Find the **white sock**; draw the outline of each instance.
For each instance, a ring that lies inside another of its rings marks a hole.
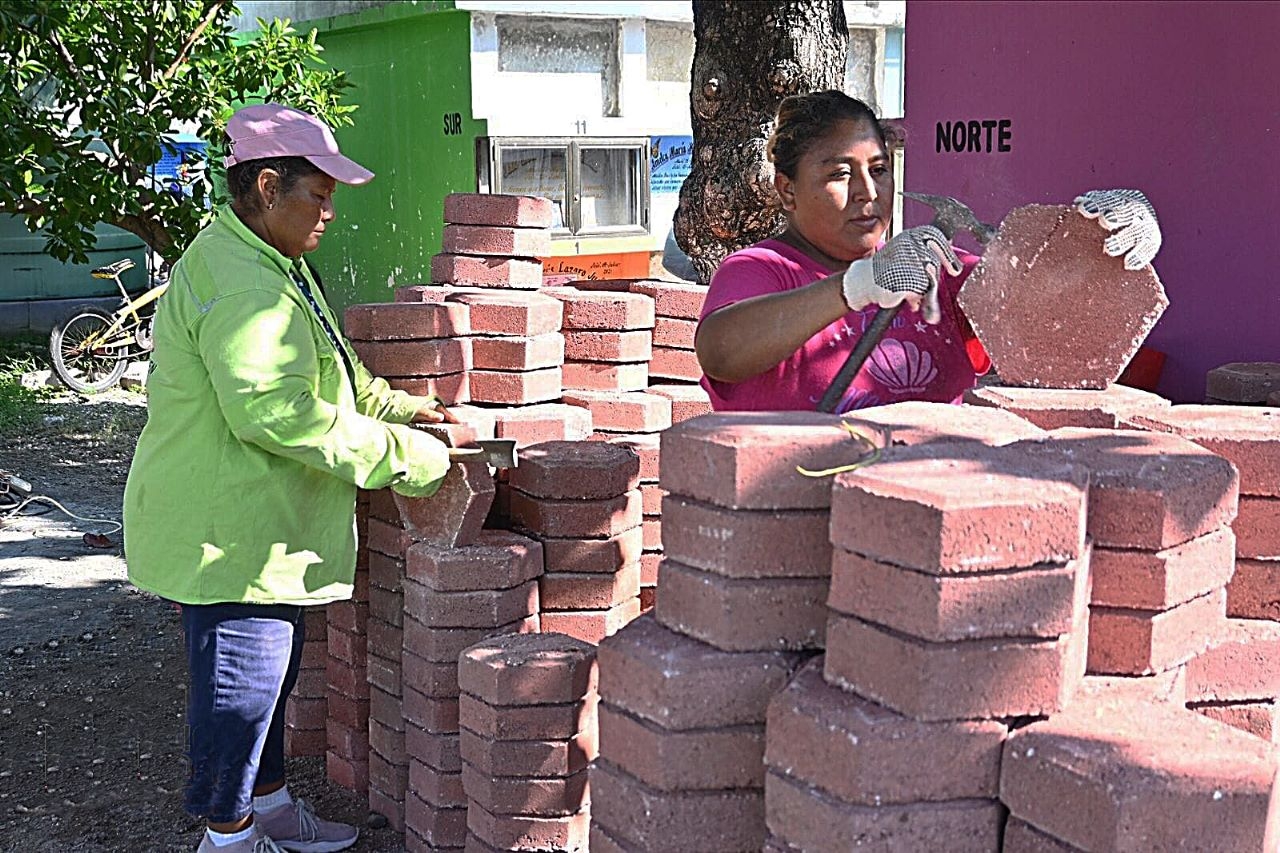
[[[232,833],[219,833],[207,828],[206,831],[207,836],[215,847],[224,847],[240,841],[248,840],[254,835],[254,826],[251,824],[244,829],[240,831]]]
[[[276,791],[266,795],[253,797],[252,805],[255,813],[265,813],[286,805],[292,804],[293,801],[286,784]]]

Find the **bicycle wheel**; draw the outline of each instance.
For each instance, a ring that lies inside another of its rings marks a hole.
[[[51,331],[49,346],[52,368],[56,376],[70,389],[86,394],[97,393],[115,385],[127,369],[128,361],[111,354],[120,351],[85,345],[111,325],[112,319],[98,310],[86,309]]]

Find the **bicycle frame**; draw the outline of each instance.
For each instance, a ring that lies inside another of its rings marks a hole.
[[[87,337],[82,343],[84,349],[99,350],[122,350],[118,353],[112,352],[107,354],[113,358],[132,358],[144,351],[140,348],[133,348],[137,341],[137,330],[152,312],[144,310],[150,307],[167,291],[169,284],[166,282],[150,289],[136,298],[129,297],[118,276],[112,276],[123,295],[123,305],[111,315],[112,323],[100,332]]]

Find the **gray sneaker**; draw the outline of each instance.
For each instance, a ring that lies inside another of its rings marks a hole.
[[[358,838],[358,831],[356,827],[319,818],[309,804],[303,799],[297,799],[292,803],[263,814],[255,814],[255,825],[280,848],[291,853],[333,853],[352,847]]]
[[[203,837],[197,849],[197,853],[283,853],[278,845],[269,837],[258,829],[255,822],[253,835],[249,838],[226,846],[219,847],[213,844],[206,833]]]

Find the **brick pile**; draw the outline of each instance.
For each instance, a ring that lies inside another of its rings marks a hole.
[[[672,383],[697,383],[702,379],[702,373],[694,349],[694,334],[706,294],[706,288],[693,283],[662,281],[638,281],[631,285],[633,291],[653,298],[656,316],[653,353],[649,369],[650,376]]]
[[[643,295],[617,291],[590,291],[567,287],[545,288],[542,293],[560,300],[564,307],[563,329],[565,342],[564,388],[568,389],[620,393],[643,391],[648,385],[648,363],[652,355],[652,332],[655,320],[653,301]]]
[[[449,405],[465,403],[471,398],[467,373],[471,365],[470,316],[468,305],[459,303],[397,302],[396,303],[353,305],[344,314],[344,330],[360,360],[373,375],[384,378],[394,388],[422,396],[434,395]]]
[[[326,642],[328,657],[326,664],[325,692],[327,716],[326,775],[331,781],[363,797],[367,796],[369,775],[369,687],[366,667],[369,608],[369,561],[373,552],[369,540],[369,526],[371,522],[371,493],[363,490],[358,493],[356,509],[357,555],[353,594],[351,600],[334,602],[327,606]],[[304,682],[301,678],[294,694],[303,688]]]
[[[466,799],[467,849],[509,851],[587,851],[590,817],[587,765],[597,756],[597,678],[595,646],[555,632],[525,636],[508,635],[480,642],[463,651],[459,663],[462,786]]]
[[[1256,362],[1236,362],[1222,365],[1209,371],[1206,378],[1206,404],[1280,406],[1280,363]]]
[[[509,472],[511,524],[542,543],[546,572],[539,578],[542,629],[596,643],[639,615],[642,527],[639,456],[626,446],[604,442],[576,442],[558,441],[535,445],[523,451],[520,465]]]
[[[1050,432],[1047,439],[1014,446],[1051,459],[1083,465],[1091,471],[1088,532],[1094,543],[1093,566],[1094,577],[1089,634],[1089,672],[1144,677],[1177,667],[1209,648],[1224,628],[1226,588],[1234,567],[1234,540],[1229,526],[1236,517],[1240,479],[1231,463],[1188,440],[1172,434],[1133,431],[1066,428]]]
[[[542,286],[542,266],[538,258],[545,257],[550,251],[550,229],[553,224],[554,206],[549,199],[535,197],[465,193],[453,193],[444,199],[444,219],[447,224],[443,242],[445,250],[431,258],[431,276],[433,282],[465,287],[537,289]]]
[[[328,714],[324,687],[327,667],[327,618],[324,606],[304,608],[303,620],[304,640],[297,682],[286,708],[284,736],[286,754],[290,756],[324,756],[327,746],[326,722]]]
[[[642,512],[640,568],[640,603],[642,612],[651,609],[655,601],[658,570],[662,555],[661,526],[661,502],[665,492],[660,485],[660,434],[624,434],[605,438],[607,442],[629,448],[639,456],[639,486],[641,493]]]

